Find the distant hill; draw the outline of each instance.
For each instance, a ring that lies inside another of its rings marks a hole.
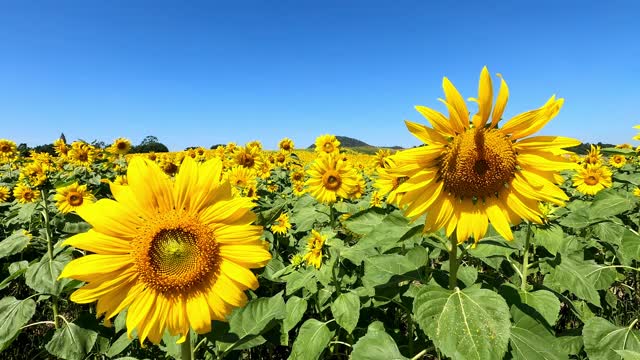
[[[384,148],[396,150],[403,149],[403,147],[399,146],[392,146],[388,147],[384,146],[376,146],[370,145],[360,140],[353,138],[345,136],[336,136],[336,137],[340,143],[340,148],[348,148],[360,152],[374,154],[379,148]],[[308,147],[308,149],[315,149],[315,144],[313,144]]]
[[[579,145],[574,147],[567,148],[567,150],[574,152],[577,154],[582,155],[586,155],[589,151],[592,144],[588,143],[583,143]],[[598,142],[598,143],[592,145],[599,146],[602,148],[612,148],[616,146],[614,144],[610,144]]]

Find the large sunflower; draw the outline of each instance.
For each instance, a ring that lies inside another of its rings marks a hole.
[[[431,124],[433,128],[407,121],[408,130],[427,145],[399,152],[393,157],[398,166],[392,170],[398,177],[404,176],[408,178],[396,191],[405,193],[400,201],[400,206],[405,208],[406,215],[413,218],[426,213],[425,231],[434,231],[444,227],[448,236],[456,231],[458,242],[463,242],[472,236],[476,242],[485,235],[489,222],[505,239],[514,239],[509,224],[515,224],[524,219],[541,224],[541,215],[538,209],[539,200],[561,205],[568,199],[565,193],[555,185],[561,170],[575,168],[575,164],[560,155],[567,153],[563,148],[580,144],[578,140],[562,137],[548,136],[526,137],[538,131],[558,113],[564,100],[552,97],[541,108],[520,114],[505,123],[501,128],[497,126],[505,109],[509,92],[503,79],[492,112],[493,90],[490,75],[485,66],[480,75],[478,98],[472,100],[478,103],[478,112],[470,119],[466,104],[459,92],[447,78],[442,81],[446,99],[441,101],[448,107],[449,117],[429,108],[419,106],[415,107]]]
[[[72,261],[65,268],[60,276],[88,282],[71,295],[71,300],[78,303],[89,303],[97,301],[97,313],[109,319],[128,307],[126,324],[129,335],[136,328],[141,343],[147,338],[158,344],[166,328],[173,335],[181,335],[180,342],[185,340],[190,328],[199,333],[209,333],[212,320],[224,321],[234,307],[243,306],[247,300],[244,290],[258,288],[258,280],[249,269],[263,267],[271,258],[265,242],[260,240],[263,228],[252,224],[257,217],[251,210],[253,203],[247,198],[232,198],[230,183],[219,181],[223,166],[218,158],[199,165],[190,158],[186,158],[173,181],[154,163],[140,157],[132,159],[127,172],[128,185],[110,185],[115,200],[102,199],[94,204],[78,208],[77,213],[94,227],[87,232],[70,238],[64,243],[94,253]]]
[[[336,202],[338,198],[349,198],[357,186],[357,175],[354,169],[348,162],[331,155],[324,155],[318,157],[310,166],[307,172],[309,177],[305,183],[308,187],[308,192],[319,202],[330,204]]]

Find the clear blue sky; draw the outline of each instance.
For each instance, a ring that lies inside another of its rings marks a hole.
[[[541,133],[576,137],[586,142],[637,143],[630,140],[640,119],[640,6],[637,1],[355,1],[339,0],[305,1],[37,1],[0,2],[0,137],[35,145],[51,142],[63,131],[68,140],[78,139],[111,141],[123,135],[137,144],[147,135],[155,135],[173,151],[194,145],[261,140],[266,148],[274,148],[281,137],[291,137],[298,147],[310,145],[316,136],[326,133],[356,137],[370,144],[411,146],[419,143],[407,131],[402,120],[423,121],[413,105],[425,105],[444,111],[437,98],[442,97],[441,78],[447,75],[466,98],[476,95],[479,70],[486,64],[492,74],[502,72],[512,91],[506,117],[541,106],[553,93],[566,99],[564,109]]]

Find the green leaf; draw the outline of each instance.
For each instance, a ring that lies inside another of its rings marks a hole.
[[[620,247],[620,251],[624,259],[623,263],[626,265],[631,265],[633,260],[640,260],[640,236],[634,233],[627,229],[625,229]]]
[[[18,262],[14,262],[10,264],[8,269],[10,275],[1,282],[0,283],[0,290],[8,286],[10,282],[19,277],[23,275],[26,271],[28,267],[28,262],[24,260]]]
[[[567,290],[578,296],[580,298],[600,307],[600,298],[597,290],[607,287],[617,276],[615,269],[605,268],[597,264],[592,260],[587,261],[575,257],[581,253],[561,257],[560,263],[552,264],[553,268],[549,274],[544,278],[544,284],[561,292]]]
[[[589,226],[592,222],[589,211],[586,209],[582,209],[570,212],[566,217],[560,219],[559,222],[562,226],[573,228],[583,228]]]
[[[612,189],[610,190],[605,190],[600,192],[595,196],[590,208],[591,218],[603,218],[620,214],[630,210],[635,206],[635,199],[624,197]]]
[[[284,319],[286,306],[281,292],[270,298],[258,298],[251,301],[243,308],[239,308],[233,311],[229,319],[229,331],[233,336],[232,340],[224,339],[224,341],[217,344],[221,351],[226,352],[236,349],[240,349],[246,342],[258,341],[254,339],[268,330],[276,324],[276,321]]]
[[[63,232],[68,233],[75,234],[87,232],[92,227],[88,223],[81,221],[77,222],[65,222],[64,226],[62,230]]]
[[[614,325],[602,318],[594,317],[586,322],[583,329],[583,334],[585,350],[590,360],[607,360],[620,359],[623,357],[615,352],[617,350],[623,350],[640,351],[640,332],[631,329],[631,327],[621,327]]]
[[[407,359],[400,352],[393,338],[385,332],[383,323],[379,321],[375,321],[368,326],[366,335],[360,338],[353,346],[353,350],[351,354],[351,359],[356,360],[403,360]]]
[[[596,236],[602,241],[607,243],[616,245],[620,245],[622,237],[627,229],[624,225],[617,224],[611,221],[605,221],[592,225],[591,228]]]
[[[512,349],[511,353],[514,360],[561,360],[568,359],[568,355],[563,353],[553,346],[554,336],[549,333],[544,326],[531,317],[518,310],[514,311],[514,323],[511,329],[511,335],[510,342]]]
[[[616,353],[624,360],[640,360],[640,352],[628,350],[615,350]]]
[[[478,258],[505,257],[505,258],[517,250],[514,243],[509,242],[500,236],[493,237],[485,237],[479,242],[475,248],[470,248],[468,252],[471,256]]]
[[[545,290],[538,290],[530,292],[524,291],[519,289],[519,293],[523,304],[530,306],[540,314],[549,325],[553,326],[556,322],[559,315],[561,304],[559,300],[552,292]]]
[[[313,293],[317,292],[317,280],[315,274],[316,270],[310,266],[305,269],[300,271],[296,271],[282,278],[287,280],[286,287],[286,295],[290,295],[294,293],[298,290],[302,288],[306,288],[309,292]]]
[[[285,307],[285,317],[283,321],[282,328],[282,339],[283,345],[288,345],[288,332],[291,330],[299,323],[303,316],[308,304],[306,300],[296,296],[293,296],[287,300]]]
[[[31,299],[18,300],[14,297],[5,297],[0,300],[0,352],[7,348],[20,332],[22,327],[30,320],[35,313],[36,305],[35,301]]]
[[[294,342],[289,359],[296,360],[315,360],[319,359],[322,353],[327,346],[333,334],[329,329],[326,324],[315,319],[309,319],[302,325]]]
[[[62,327],[56,330],[52,338],[45,346],[48,352],[60,358],[67,359],[83,359],[86,355],[90,353],[94,345],[98,335],[95,331],[82,328],[72,323],[65,323]]]
[[[106,354],[109,357],[113,357],[119,354],[123,351],[130,345],[133,340],[129,338],[127,333],[125,331],[123,334],[110,345],[109,349]]]
[[[477,286],[467,288],[463,290],[456,289],[450,290],[433,285],[428,285],[423,288],[415,298],[413,309],[417,321],[420,326],[439,349],[446,355],[454,359],[501,359],[506,353],[510,335],[511,326],[509,309],[504,299],[493,291],[481,289]]]
[[[72,280],[68,279],[64,279],[58,280],[58,277],[67,263],[71,261],[72,258],[69,251],[65,251],[54,257],[53,261],[49,262],[49,255],[45,254],[40,260],[40,261],[29,266],[26,272],[26,284],[39,293],[48,294],[59,295],[66,284]]]
[[[21,252],[28,246],[30,241],[30,237],[25,234],[24,230],[17,230],[8,237],[0,242],[0,258],[2,258],[16,254]]]
[[[342,251],[340,255],[356,264],[360,264],[366,257],[383,252],[398,246],[400,241],[404,235],[411,231],[413,227],[409,225],[409,220],[398,211],[395,211],[387,216],[368,233],[364,236],[353,246]],[[376,247],[379,251],[375,251]]]
[[[603,148],[602,147],[601,152],[608,155],[617,155],[615,154],[622,155],[635,155],[635,150],[633,149],[618,148],[614,148],[608,147],[610,148]]]
[[[358,295],[352,292],[340,294],[331,305],[331,311],[337,323],[350,334],[352,333],[356,326],[360,315],[360,299]]]
[[[536,226],[532,227],[534,236],[533,241],[535,244],[543,246],[550,253],[554,255],[559,251],[562,244],[565,236],[562,227],[555,225],[549,225],[551,226],[540,227]]]
[[[366,234],[372,231],[375,227],[381,223],[383,219],[386,215],[382,209],[374,208],[370,208],[354,215],[348,218],[344,223],[345,227],[352,232],[357,234],[362,235]]]
[[[415,263],[414,265],[408,257],[397,254],[388,254],[364,258],[365,271],[361,281],[365,287],[372,288],[376,286],[387,284],[393,276],[406,274],[416,270]]]

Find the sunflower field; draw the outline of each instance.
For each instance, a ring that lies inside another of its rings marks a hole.
[[[0,357],[4,359],[413,359],[640,359],[640,274],[640,157],[629,144],[606,148],[594,147],[583,157],[568,150],[582,143],[569,137],[536,135],[562,109],[563,99],[553,96],[540,107],[503,120],[510,90],[502,77],[496,93],[487,68],[482,69],[472,114],[467,102],[446,77],[443,81],[445,113],[417,105],[423,121],[406,121],[407,129],[425,145],[394,152],[384,149],[371,156],[343,148],[334,135],[319,135],[313,150],[297,150],[291,138],[281,140],[276,151],[264,150],[260,141],[169,153],[129,154],[131,143],[122,137],[106,148],[59,139],[54,142],[55,155],[33,152],[21,155],[13,141],[0,138]]]

